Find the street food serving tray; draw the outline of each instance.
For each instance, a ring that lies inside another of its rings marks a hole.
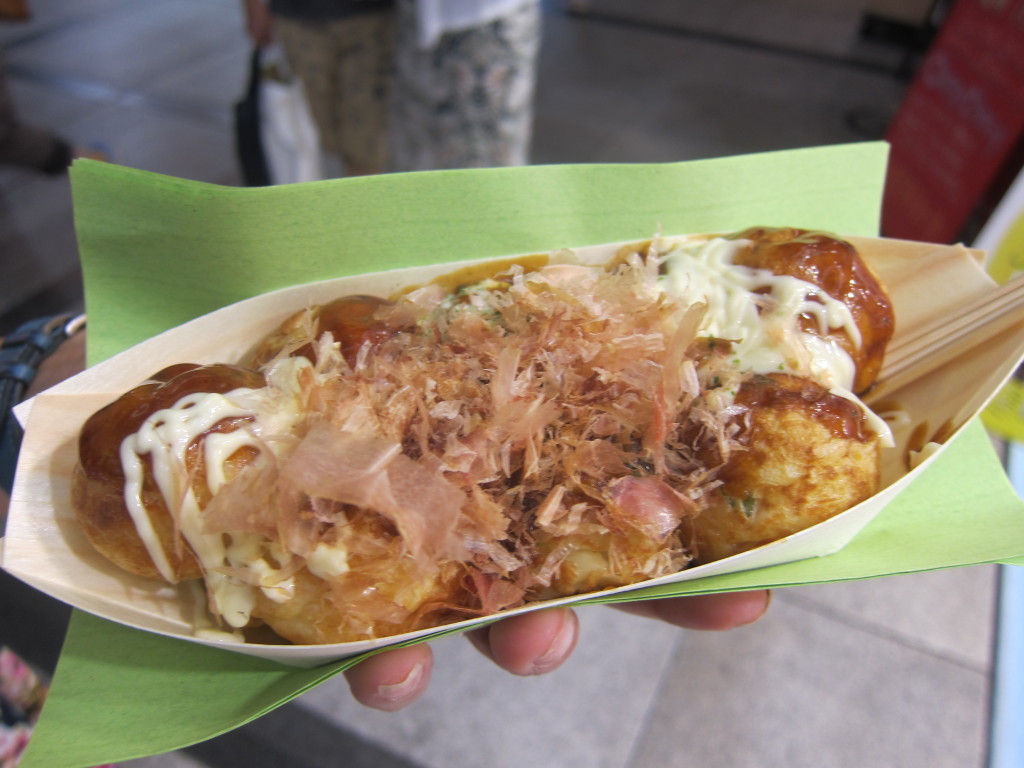
[[[230,305],[159,335],[97,365],[18,406],[15,413],[26,428],[2,550],[2,566],[23,581],[68,604],[131,627],[299,666],[311,666],[390,645],[404,643],[494,620],[486,617],[369,641],[317,646],[279,645],[213,640],[195,636],[194,631],[206,597],[197,584],[172,586],[125,573],[96,552],[78,527],[70,502],[70,479],[75,462],[78,430],[89,415],[163,367],[181,362],[206,363],[234,361],[296,310],[349,294],[393,295],[400,290],[478,265],[511,261],[515,257],[410,268],[348,277],[287,288]],[[954,435],[984,407],[1024,356],[1024,333],[1018,324],[972,348],[920,378],[885,394],[873,407],[890,418],[897,446],[884,451],[881,488],[874,497],[812,528],[745,553],[630,586],[522,606],[503,615],[559,604],[613,597],[638,588],[676,583],[831,554],[844,546],[911,482]],[[964,248],[871,238],[850,238],[884,283],[896,310],[895,344],[997,289],[981,265],[981,255]],[[622,243],[576,248],[576,258],[583,263],[607,263]]]

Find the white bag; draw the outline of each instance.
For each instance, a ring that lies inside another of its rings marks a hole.
[[[319,142],[319,136],[310,111],[302,82],[288,70],[283,54],[278,48],[272,46],[262,50],[260,92],[261,136],[270,182],[275,185],[325,179],[324,155]]]

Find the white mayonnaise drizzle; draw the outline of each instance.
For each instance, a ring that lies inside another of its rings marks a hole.
[[[307,558],[307,566],[310,572],[319,577],[327,578],[341,575],[349,571],[348,552],[341,542],[330,545],[320,541]]]
[[[285,601],[293,594],[292,581],[281,577],[279,568],[266,559],[263,538],[254,534],[212,535],[204,533],[201,512],[186,470],[186,450],[194,441],[224,419],[252,417],[231,432],[207,434],[203,442],[207,486],[213,495],[226,483],[225,466],[231,456],[244,446],[266,451],[265,427],[255,418],[259,403],[266,398],[267,390],[239,388],[226,394],[200,393],[185,396],[171,407],[156,412],[146,419],[138,431],[124,440],[119,450],[125,477],[124,499],[137,530],[157,568],[164,577],[173,582],[173,571],[158,538],[141,495],[144,472],[143,456],[149,457],[153,477],[168,509],[175,518],[178,529],[198,559],[204,572],[212,610],[233,627],[244,627],[248,622],[255,604],[257,587],[272,600]],[[272,408],[270,421],[277,427],[290,420],[284,413],[298,409]],[[274,558],[280,563],[288,558]]]
[[[852,358],[834,339],[824,335],[833,330],[843,330],[855,345],[860,345],[862,338],[851,312],[845,303],[830,296],[818,286],[801,279],[733,263],[736,253],[750,245],[750,241],[714,238],[688,241],[654,241],[667,268],[661,280],[663,290],[690,303],[705,302],[708,308],[699,335],[732,341],[732,361],[739,370],[763,374],[782,371],[810,377],[832,392],[857,404],[865,414],[870,426],[886,445],[893,440],[888,425],[867,408],[851,391],[856,371]],[[799,319],[803,314],[814,319],[821,335],[801,331]]]

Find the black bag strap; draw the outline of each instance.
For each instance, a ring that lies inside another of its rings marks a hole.
[[[254,47],[251,54],[248,82],[243,98],[234,106],[236,149],[243,179],[247,186],[264,186],[272,184],[261,137],[260,88],[262,65],[261,48]]]
[[[259,88],[261,77],[262,49],[255,45],[250,55],[250,62],[246,95],[249,99],[258,104],[259,102]]]

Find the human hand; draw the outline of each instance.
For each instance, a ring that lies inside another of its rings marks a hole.
[[[579,625],[572,608],[555,608],[517,615],[469,632],[467,637],[475,647],[500,667],[514,674],[524,676],[542,674],[555,670],[570,657],[578,639]],[[344,673],[354,697],[365,706],[386,711],[397,711],[412,703],[425,693],[429,685],[433,659],[429,644],[422,644],[386,651],[366,659]],[[633,614],[660,620],[681,628],[696,630],[722,631],[752,623],[764,614],[770,602],[770,594],[766,589],[756,591],[690,596],[624,603],[616,607]]]
[[[247,31],[254,46],[261,49],[274,41],[272,18],[266,0],[243,0],[243,6]]]

